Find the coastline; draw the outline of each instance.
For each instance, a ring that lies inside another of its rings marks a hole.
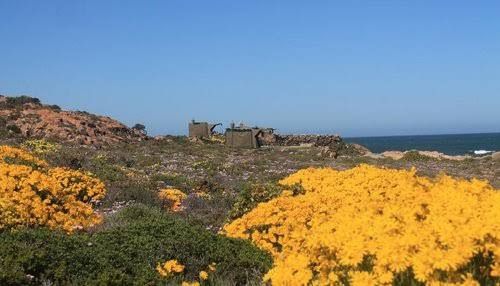
[[[421,156],[423,160],[426,158],[430,159],[445,160],[461,161],[466,160],[476,160],[491,159],[496,161],[500,160],[500,152],[489,152],[488,154],[480,155],[468,155],[470,154],[462,155],[449,155],[436,151],[417,150],[399,151],[393,151],[385,151],[381,153],[374,153],[370,152],[365,154],[364,156],[369,157],[375,159],[390,158],[394,160],[400,160],[405,158],[409,156]]]
[[[388,151],[396,151],[403,152],[411,150],[428,151],[435,151],[449,156],[468,155],[472,157],[487,155],[500,151],[500,133],[477,133],[473,134],[455,134],[433,135],[400,136],[356,137],[344,137],[343,139],[349,143],[356,143],[365,146],[374,153],[382,153]]]
[[[400,160],[405,158],[418,156],[422,159],[452,160],[457,161],[461,161],[469,159],[478,160],[487,159],[491,159],[496,161],[500,161],[500,152],[494,152],[492,151],[485,154],[481,154],[473,155],[469,154],[461,155],[448,155],[441,152],[436,151],[418,150],[411,150],[403,151],[392,150],[379,153],[368,152],[364,156],[373,158],[375,159],[390,158],[394,160]]]

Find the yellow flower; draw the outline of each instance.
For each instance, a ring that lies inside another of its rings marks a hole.
[[[163,277],[168,278],[176,274],[176,273],[180,273],[183,272],[185,267],[176,260],[175,259],[173,260],[169,260],[163,263],[163,266],[162,264],[158,264],[156,268],[157,272]]]
[[[169,188],[168,189],[164,189],[159,191],[158,196],[161,200],[169,205],[169,209],[174,212],[176,212],[182,210],[182,201],[188,196],[181,191],[177,189],[173,189]]]
[[[373,275],[368,272],[362,271],[358,272],[355,272],[351,273],[351,285],[356,286],[374,286],[378,284],[376,279]]]
[[[464,268],[478,255],[493,255],[493,261],[484,267],[491,270],[490,277],[500,275],[500,192],[484,181],[455,179],[444,175],[434,179],[417,176],[415,170],[395,170],[362,165],[349,170],[339,171],[327,168],[301,170],[282,180],[282,185],[291,187],[299,183],[305,193],[293,195],[289,191],[268,202],[259,204],[255,209],[224,227],[224,232],[231,237],[249,239],[261,248],[270,252],[274,258],[273,268],[265,275],[264,280],[274,285],[327,285],[348,280],[353,285],[391,285],[398,274],[412,270],[415,279],[425,284],[454,285],[476,285],[470,269]]]
[[[23,150],[6,146],[0,146],[0,230],[28,226],[46,226],[52,229],[59,229],[69,232],[90,227],[101,222],[101,216],[93,211],[93,205],[101,200],[106,192],[104,184],[99,180],[83,172],[62,168],[52,168],[44,161],[39,159]]]
[[[199,286],[200,284],[199,282],[195,281],[191,282],[183,281],[181,285],[182,286]]]
[[[36,168],[41,168],[49,166],[44,160],[40,159],[25,151],[21,149],[9,146],[0,146],[0,162],[11,164],[27,165]]]
[[[207,280],[208,278],[208,273],[205,271],[200,271],[199,274],[199,278],[202,280]]]

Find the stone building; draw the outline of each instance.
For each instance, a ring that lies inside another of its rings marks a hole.
[[[239,148],[257,148],[262,147],[263,143],[262,139],[269,135],[274,133],[274,129],[270,128],[249,127],[242,124],[241,123],[238,127],[231,123],[231,127],[226,129],[225,137],[227,146]]]
[[[214,124],[211,124],[207,122],[197,122],[193,119],[189,124],[188,128],[189,130],[189,137],[196,138],[207,138],[213,135],[215,133],[214,129],[218,126],[223,124],[220,123]]]

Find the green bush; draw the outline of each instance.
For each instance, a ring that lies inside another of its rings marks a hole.
[[[243,185],[229,214],[230,218],[233,219],[240,217],[244,214],[251,210],[259,203],[268,201],[280,195],[283,190],[281,186],[272,183],[256,184],[252,184],[248,183]]]
[[[108,207],[112,206],[116,202],[127,202],[131,201],[142,204],[155,207],[161,207],[162,205],[161,201],[158,198],[158,193],[154,186],[148,181],[129,180],[125,178],[123,182],[115,182],[107,185],[107,192],[106,196],[102,202],[102,207]]]
[[[41,105],[40,99],[32,97],[23,95],[24,96],[12,97],[6,97],[5,101],[0,103],[0,108],[7,109],[18,108],[22,108],[23,105],[29,103],[37,105]]]
[[[184,210],[178,214],[186,219],[191,224],[197,224],[202,226],[215,232],[219,231],[228,220],[228,213],[232,208],[235,201],[235,194],[213,180],[205,180],[196,182],[187,198],[182,203]]]
[[[194,182],[187,177],[183,175],[171,174],[160,173],[158,174],[153,174],[151,177],[151,181],[157,182],[161,182],[169,186],[172,186],[181,190],[186,191],[190,190],[195,187],[196,182]]]
[[[116,165],[110,162],[106,156],[102,155],[97,155],[87,162],[86,168],[96,175],[97,177],[106,182],[114,182],[119,181],[124,179],[125,175],[121,169]]]
[[[6,129],[14,133],[15,134],[20,134],[22,132],[20,128],[16,125],[9,125],[5,128],[8,128]]]
[[[60,111],[62,110],[60,106],[56,105],[48,105],[47,107],[52,110],[55,111]]]
[[[403,160],[412,162],[417,161],[425,161],[432,160],[433,158],[419,153],[418,151],[412,150],[405,152],[405,153],[402,158]]]
[[[270,268],[272,261],[270,256],[245,241],[232,239],[217,235],[198,227],[194,227],[179,219],[170,216],[157,209],[148,208],[144,206],[134,206],[122,210],[108,219],[91,234],[84,233],[69,235],[44,229],[27,229],[14,232],[0,232],[0,285],[76,284],[81,285],[158,285],[166,283],[156,272],[155,268],[158,263],[175,258],[186,266],[184,276],[175,279],[195,279],[199,272],[213,262],[218,263],[214,279],[221,278],[228,283],[240,285],[257,281]]]

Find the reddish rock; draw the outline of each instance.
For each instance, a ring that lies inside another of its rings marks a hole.
[[[0,117],[5,118],[5,126],[17,126],[20,132],[19,136],[30,138],[42,138],[53,139],[87,145],[97,145],[110,144],[120,142],[128,142],[144,140],[148,137],[140,130],[129,128],[123,124],[111,118],[78,111],[66,111],[62,110],[58,107],[41,104],[38,100],[28,97],[8,97],[0,96]]]

